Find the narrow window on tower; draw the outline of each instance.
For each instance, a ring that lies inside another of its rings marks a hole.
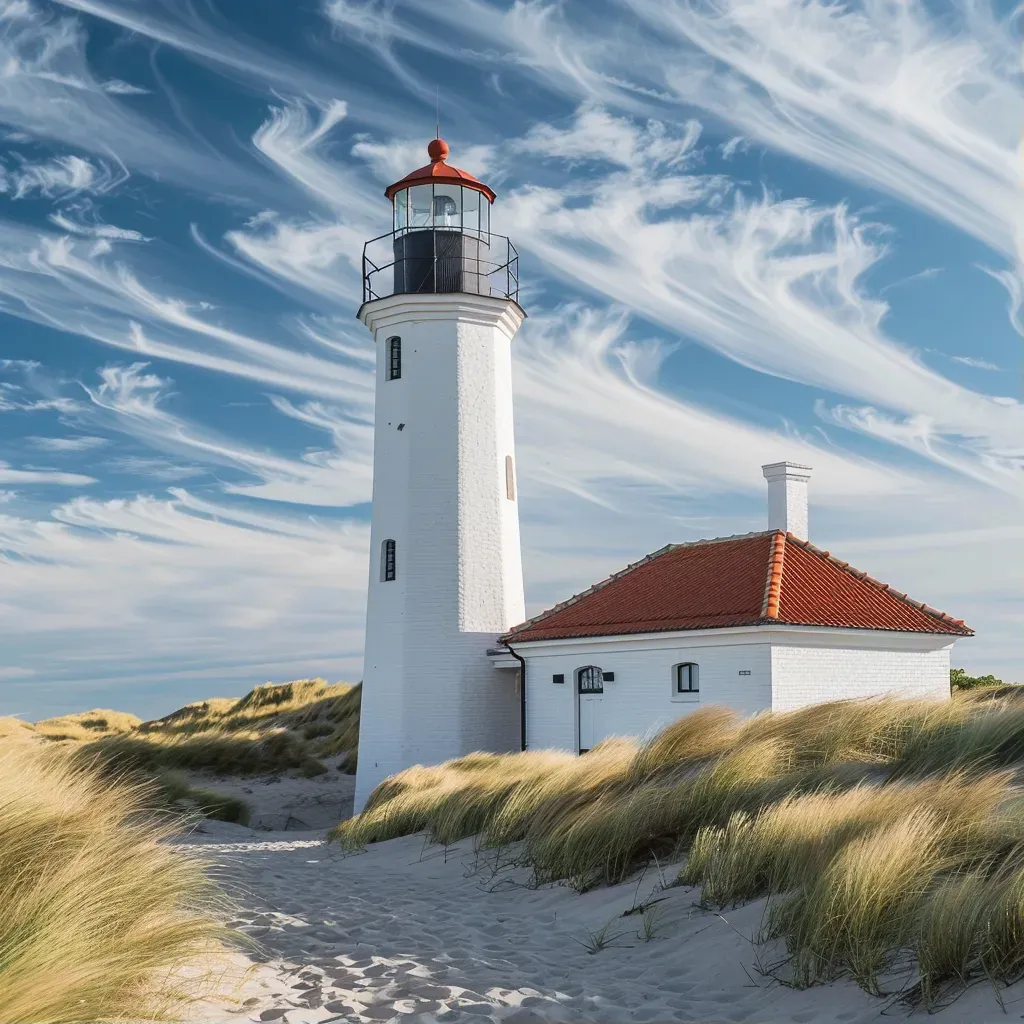
[[[401,338],[396,336],[387,339],[387,349],[386,353],[387,357],[387,380],[401,379]]]
[[[396,542],[392,539],[383,540],[382,546],[381,559],[381,582],[394,581],[396,578]]]
[[[505,472],[506,494],[508,500],[515,501],[515,485],[513,460],[511,455],[505,456]]]

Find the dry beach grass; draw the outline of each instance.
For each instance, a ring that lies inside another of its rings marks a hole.
[[[0,1018],[5,1022],[181,1019],[187,1005],[218,977],[201,966],[215,964],[227,938],[240,938],[222,925],[230,909],[204,861],[167,845],[205,816],[245,825],[250,809],[237,795],[192,784],[196,771],[234,776],[287,772],[314,777],[328,772],[318,758],[344,752],[352,769],[358,742],[359,687],[314,680],[259,686],[240,699],[215,699],[193,704],[151,723],[116,711],[97,710],[31,723],[0,717]]]
[[[4,1022],[68,1022],[175,1018],[184,997],[174,979],[175,972],[204,950],[208,956],[221,950],[228,931],[219,923],[227,909],[200,860],[174,852],[162,843],[181,825],[152,813],[152,789],[113,783],[75,766],[66,752],[33,743],[0,746],[0,1005]],[[192,981],[202,989],[201,975]]]
[[[140,770],[151,775],[162,770],[201,770],[228,775],[255,775],[294,769],[311,776],[327,771],[319,758],[340,753],[349,755],[353,769],[358,746],[359,687],[341,683],[331,685],[319,679],[260,685],[238,700],[218,698],[184,706],[166,717],[92,739],[78,748],[77,756],[87,760],[93,758],[118,770]]]
[[[956,987],[979,977],[1009,983],[1024,974],[1024,819],[1018,775],[1024,764],[1024,703],[1018,690],[958,694],[948,702],[881,699],[832,703],[745,719],[711,706],[676,722],[643,745],[619,738],[602,744],[582,758],[550,752],[468,756],[434,768],[414,768],[378,786],[362,814],[337,826],[331,837],[348,850],[417,831],[444,845],[474,835],[478,850],[513,847],[516,862],[531,871],[534,885],[563,879],[579,891],[619,883],[646,866],[686,860],[676,884],[700,886],[703,905],[717,909],[764,897],[770,900],[760,940],[783,940],[785,953],[771,968],[773,976],[797,987],[849,976],[870,992],[880,992],[884,975],[901,969],[911,981],[910,995],[933,1007]]]

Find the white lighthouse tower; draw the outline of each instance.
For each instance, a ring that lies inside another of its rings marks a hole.
[[[385,193],[393,205],[393,230],[367,244],[364,254],[364,301],[358,315],[373,335],[376,349],[376,393],[370,567],[355,812],[384,778],[415,764],[432,764],[476,750],[506,751],[520,748],[519,697],[505,673],[494,672],[485,653],[499,635],[525,618],[517,497],[510,346],[525,315],[518,303],[517,258],[510,241],[489,231],[494,191],[473,176],[447,164],[448,144],[437,138],[427,146],[431,162],[390,186]]]

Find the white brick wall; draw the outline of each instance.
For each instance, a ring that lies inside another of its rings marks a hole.
[[[932,650],[904,650],[774,645],[772,649],[772,707],[776,710],[787,710],[813,703],[839,699],[864,697],[887,693],[908,697],[949,697],[949,647]]]
[[[519,701],[508,673],[494,673],[485,653],[499,634],[525,618],[517,503],[506,498],[505,457],[514,454],[510,342],[523,316],[516,305],[506,300],[458,294],[394,296],[365,305],[361,313],[377,344],[374,471],[369,584],[356,811],[380,780],[415,763],[433,764],[477,749],[508,750],[519,748]],[[380,546],[387,537],[396,540],[397,580],[380,581]],[[399,380],[386,380],[386,338],[402,338],[402,372]]]
[[[527,740],[529,748],[579,749],[575,671],[590,664],[615,673],[615,680],[605,684],[601,713],[607,735],[648,736],[703,704],[723,704],[747,716],[767,709],[786,710],[817,702],[894,693],[901,696],[949,698],[949,636],[793,627],[745,627],[734,629],[629,638],[539,642],[514,646],[527,662]],[[700,700],[680,702],[672,700],[672,668],[685,660],[700,665]],[[564,684],[552,683],[553,674],[563,674]],[[497,676],[512,675],[499,670]]]
[[[576,670],[589,664],[615,673],[614,682],[605,682],[601,713],[606,735],[639,736],[653,734],[677,718],[687,714],[704,704],[725,704],[749,715],[771,706],[771,657],[767,642],[743,645],[642,647],[610,649],[607,645],[589,648],[582,645],[570,651],[561,650],[527,657],[527,743],[532,748],[579,749],[576,710]],[[685,661],[699,664],[700,693],[692,698],[673,699],[673,667]],[[564,684],[552,683],[553,674],[564,674]]]

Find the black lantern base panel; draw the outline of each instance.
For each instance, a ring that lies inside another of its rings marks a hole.
[[[422,229],[407,231],[394,237],[394,293],[463,293],[490,295],[491,291],[488,275],[494,268],[487,239],[453,230]]]

